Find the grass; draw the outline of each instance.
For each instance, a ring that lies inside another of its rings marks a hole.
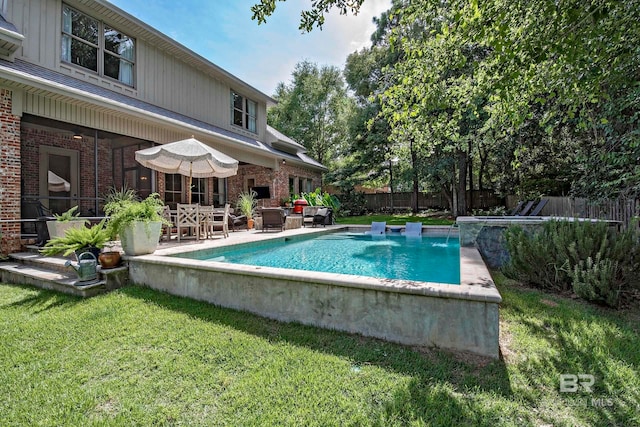
[[[504,299],[500,314],[504,359],[493,361],[435,350],[414,349],[373,339],[293,324],[284,324],[251,315],[134,286],[86,300],[37,289],[6,284],[0,284],[0,416],[3,425],[183,425],[428,426],[541,426],[608,425],[631,426],[640,424],[640,338],[638,310],[612,311],[518,287],[496,274],[496,281]],[[595,375],[594,393],[559,393],[559,374],[586,373]],[[604,407],[593,406],[591,398],[600,399]]]
[[[374,221],[378,222],[382,221],[386,221],[387,225],[403,225],[407,222],[421,222],[425,225],[450,225],[454,223],[454,220],[446,217],[435,217],[405,214],[386,215],[382,214],[372,214],[370,215],[347,217],[342,217],[336,218],[336,223],[341,224],[346,224],[369,225]]]

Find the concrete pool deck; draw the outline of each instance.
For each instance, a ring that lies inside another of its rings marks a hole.
[[[154,254],[128,258],[130,278],[133,282],[172,294],[209,302],[216,305],[251,312],[265,317],[288,322],[294,322],[360,334],[408,345],[427,346],[474,353],[495,358],[499,356],[499,329],[498,308],[501,298],[479,253],[475,248],[461,247],[461,284],[457,285],[373,278],[369,277],[203,261],[169,256],[179,253],[210,250],[211,248],[341,230],[346,231],[367,230],[369,226],[329,226],[325,228],[303,228],[280,232],[242,231],[232,233],[229,239],[220,238],[183,245],[161,245]],[[445,236],[452,231],[449,226],[441,227],[425,227],[423,235]]]

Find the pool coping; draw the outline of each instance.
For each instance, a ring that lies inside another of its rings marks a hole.
[[[199,244],[197,249],[192,246],[176,247],[161,250],[157,250],[154,254],[135,257],[134,259],[154,264],[170,265],[259,277],[269,277],[274,279],[291,280],[307,283],[317,283],[354,288],[359,288],[443,298],[452,298],[483,302],[500,303],[502,299],[478,250],[473,247],[460,247],[460,285],[392,279],[382,279],[364,276],[256,266],[180,258],[171,256],[182,253],[206,251],[218,247],[226,247],[249,243],[271,240],[280,240],[288,236],[299,235],[303,233],[290,233],[297,230],[289,230],[279,233],[249,233],[243,241],[227,245],[223,238]],[[339,225],[323,228],[303,229],[305,234],[366,230],[370,226]],[[424,236],[445,236],[451,233],[451,226],[426,226],[423,230]]]

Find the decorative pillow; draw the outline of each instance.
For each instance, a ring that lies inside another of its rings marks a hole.
[[[316,215],[321,216],[326,216],[327,214],[328,209],[326,208],[321,208],[317,210]]]

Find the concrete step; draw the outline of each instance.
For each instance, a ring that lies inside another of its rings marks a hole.
[[[97,265],[98,279],[90,282],[79,281],[74,270],[65,266],[66,261],[70,260],[75,263],[75,257],[47,257],[34,252],[10,253],[11,262],[0,263],[0,280],[8,283],[27,284],[46,289],[51,289],[70,294],[87,297],[125,286],[128,282],[128,266],[124,266],[110,269],[102,269]]]
[[[17,253],[9,254],[10,259],[23,264],[36,267],[39,267],[66,274],[72,275],[73,271],[70,267],[65,267],[65,262],[69,260],[75,263],[75,256],[65,257],[58,256],[52,257],[43,256],[36,252],[21,252]]]
[[[80,281],[75,277],[42,267],[29,265],[18,262],[8,262],[0,264],[0,280],[5,283],[26,284],[38,287],[44,289],[48,289],[82,297],[89,297],[106,292],[106,280],[99,279],[89,282]]]

